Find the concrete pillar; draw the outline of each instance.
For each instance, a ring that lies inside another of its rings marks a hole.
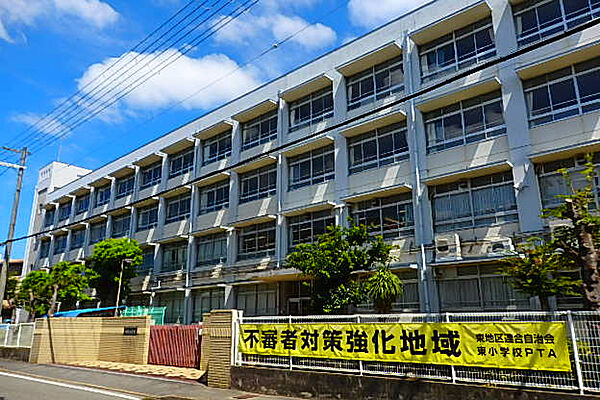
[[[187,325],[192,323],[193,315],[193,298],[192,291],[190,288],[186,288],[184,294],[184,313],[183,324]]]
[[[70,229],[69,228],[67,235],[65,250],[65,255],[69,254],[68,253],[71,249],[72,234],[72,230]],[[66,255],[64,258],[64,261],[73,261],[75,260],[70,260]]]
[[[235,287],[229,284],[224,286],[224,303],[223,308],[226,309],[231,309],[235,308]]]
[[[142,175],[141,172],[141,168],[138,166],[134,166],[135,170],[134,175],[134,189],[132,198],[134,202],[135,201],[138,200],[139,196],[139,192],[140,188]]]
[[[105,239],[107,238],[111,238],[112,236],[112,223],[113,217],[112,215],[108,215],[107,221],[106,224]]]
[[[89,223],[85,223],[85,232],[83,246],[83,250],[84,258],[87,258],[91,256],[91,254],[88,254],[88,250],[90,243],[90,234],[91,228],[90,230],[91,224]]]
[[[49,251],[48,255],[49,265],[52,265],[52,261],[54,253],[55,243],[55,237],[56,236],[52,235],[50,237]]]
[[[235,164],[241,160],[241,151],[243,139],[242,136],[242,124],[234,120],[232,131],[232,149],[230,159],[230,164]]]
[[[110,177],[111,182],[110,187],[110,199],[108,205],[108,207],[109,209],[114,207],[114,204],[116,196],[116,184],[117,180],[113,177]]]
[[[69,218],[69,222],[71,222],[74,220],[76,213],[76,196],[70,196],[72,197],[71,202],[71,212]]]
[[[130,223],[128,237],[132,239],[135,235],[135,233],[137,229],[138,209],[137,207],[132,207],[130,217]]]
[[[159,191],[161,191],[166,190],[169,177],[169,155],[164,155],[162,159],[162,166],[161,179],[159,187]]]
[[[277,161],[278,166],[277,171],[277,185],[276,189],[277,203],[276,236],[276,249],[275,254],[277,261],[277,267],[281,267],[280,263],[284,259],[286,254],[285,243],[285,217],[281,214],[284,201],[284,196],[287,190],[287,162],[285,162],[286,158],[281,154],[277,154]]]
[[[335,202],[339,204],[343,203],[343,198],[348,195],[349,179],[348,154],[347,138],[335,131],[334,136],[335,140],[334,145],[335,173],[335,184],[336,188],[335,197]],[[334,123],[338,123],[344,121],[347,115],[347,101],[346,78],[340,74],[336,74],[334,80],[333,86],[334,112]],[[347,224],[346,218],[341,218],[335,223],[346,226]]]
[[[58,224],[59,214],[59,204],[57,203],[53,203],[54,205],[54,211],[53,226],[55,226]]]
[[[287,140],[287,136],[289,131],[289,106],[284,100],[280,98],[279,100],[278,117],[278,145],[284,144]]]
[[[153,271],[153,275],[156,275],[160,273],[162,260],[162,245],[159,243],[157,243],[154,248],[154,260]]]
[[[238,232],[236,229],[232,229],[228,232],[227,243],[227,265],[230,266],[234,265],[237,259],[238,237]]]
[[[239,174],[234,171],[230,171],[230,178],[229,185],[230,183],[229,192],[229,222],[232,223],[237,219],[239,202],[239,191],[240,187],[239,178]]]
[[[200,206],[199,189],[196,185],[192,185],[190,195],[190,205],[189,228],[189,233],[194,232],[197,228],[195,222],[198,215]]]

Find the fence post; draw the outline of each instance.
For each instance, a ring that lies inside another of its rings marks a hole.
[[[22,329],[21,328],[21,324],[17,324],[19,325],[16,325],[18,330],[17,337],[16,345],[17,347],[21,347],[21,333]]]
[[[569,332],[569,336],[571,337],[573,349],[573,353],[577,378],[580,394],[584,394],[584,387],[579,355],[578,348],[577,339],[575,331],[574,324],[572,316],[572,311],[568,309],[567,314],[567,319]]]
[[[291,371],[293,368],[293,357],[291,353],[289,356],[289,370]],[[288,329],[291,329],[292,320],[292,316],[290,315],[288,319],[288,323],[289,325]]]
[[[361,360],[359,360],[359,372],[360,376],[363,376],[363,361]],[[357,324],[360,324],[361,320],[360,315],[358,315],[357,314],[356,319]]]
[[[453,365],[451,365],[451,373],[452,383],[456,383],[456,373],[455,366]],[[445,313],[445,320],[448,324],[450,321],[450,315],[449,313]]]
[[[231,365],[234,366],[238,365],[238,354],[239,334],[240,312],[241,311],[233,309],[232,312],[232,324],[231,331],[232,335],[231,358]]]

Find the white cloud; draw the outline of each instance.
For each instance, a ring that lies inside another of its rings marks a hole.
[[[0,0],[0,38],[10,42],[13,41],[8,31],[7,27],[35,26],[38,23],[43,23],[48,20],[55,21],[68,17],[77,19],[96,28],[104,28],[114,23],[118,20],[119,14],[106,2],[99,0]]]
[[[370,0],[349,0],[348,7],[351,21],[357,25],[365,27],[374,27],[394,19],[411,10],[427,2],[429,0],[380,0],[376,1]]]
[[[244,68],[236,70],[239,66],[235,61],[222,54],[212,54],[197,58],[183,56],[122,99],[128,110],[150,110],[166,107],[181,102],[181,106],[187,109],[208,109],[232,99],[258,86],[260,81],[254,71]],[[165,60],[174,58],[179,55],[177,50],[172,49],[161,53],[153,54],[143,54],[129,53],[123,54],[121,58],[135,59],[135,64],[145,67],[121,83],[121,87],[135,81]],[[117,59],[111,58],[89,67],[78,81],[78,89],[90,90],[95,86],[96,82],[88,85],[93,79],[104,73],[107,69]],[[225,78],[221,79],[224,75],[230,75]]]
[[[308,49],[317,49],[325,47],[332,44],[336,41],[336,34],[333,29],[320,23],[310,25],[303,19],[299,17],[290,17],[279,15],[273,18],[272,32],[276,39],[280,41],[298,32],[300,32],[290,40],[299,44]]]
[[[45,116],[38,114],[29,112],[27,113],[17,114],[11,117],[11,120],[15,122],[22,123],[28,126],[34,126],[35,124],[37,130],[51,136],[57,136],[61,134],[69,132],[70,128],[58,120],[56,119],[44,117]]]

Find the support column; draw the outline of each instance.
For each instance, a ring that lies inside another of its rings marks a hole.
[[[108,217],[106,223],[105,239],[113,237],[112,236],[112,223],[113,217],[112,215],[108,215]]]
[[[223,308],[226,309],[234,309],[236,305],[235,298],[235,287],[231,285],[226,285],[224,288],[224,304]]]
[[[110,209],[114,207],[114,204],[116,196],[116,178],[112,177],[110,177],[111,182],[110,187],[110,199],[108,204],[108,208]]]
[[[344,204],[342,199],[348,195],[349,177],[347,138],[340,134],[337,130],[334,134],[335,185],[336,189],[335,194],[335,200],[336,204]],[[334,123],[339,123],[347,119],[347,100],[346,81],[345,77],[340,74],[335,74],[333,85],[334,115]],[[336,224],[344,226],[348,225],[347,216],[340,215],[336,217]]]
[[[132,208],[130,216],[130,223],[128,236],[130,239],[134,239],[135,233],[137,229],[138,209],[137,207],[132,207]]]

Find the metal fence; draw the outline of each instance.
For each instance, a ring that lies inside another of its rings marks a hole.
[[[24,323],[20,324],[0,324],[0,347],[31,347],[33,342],[33,336],[35,327],[35,323]]]
[[[329,316],[325,315],[288,317],[289,316],[239,317],[234,325],[234,348],[237,348],[239,324],[299,323],[406,323],[441,322],[566,322],[572,367],[570,372],[560,372],[456,366],[389,362],[310,358],[306,357],[272,356],[245,354],[235,351],[235,365],[251,365],[298,370],[319,370],[340,372],[363,375],[379,375],[442,380],[453,382],[467,382],[576,391],[583,392],[600,392],[600,313],[581,311],[576,312],[567,311],[554,313],[536,312],[460,313],[426,314],[401,314],[381,315],[377,314]]]

